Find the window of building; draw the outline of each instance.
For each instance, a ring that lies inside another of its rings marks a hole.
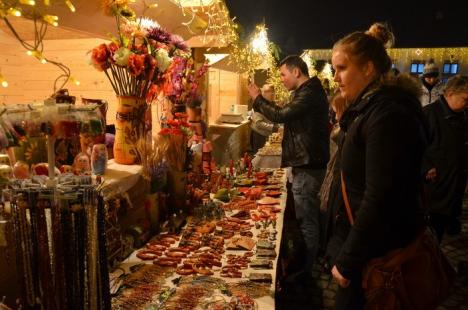
[[[443,73],[449,75],[454,75],[458,73],[459,69],[459,64],[456,62],[445,62],[443,66]]]
[[[424,69],[424,63],[420,61],[416,60],[411,61],[410,72],[412,74],[422,74]]]

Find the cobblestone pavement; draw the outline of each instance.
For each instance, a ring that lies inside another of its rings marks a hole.
[[[332,281],[329,274],[317,267],[313,272],[314,278],[313,283],[303,283],[306,281],[297,280],[291,283],[283,283],[278,289],[276,300],[276,309],[281,310],[312,309],[332,309],[334,305],[334,300],[337,288],[337,284]],[[465,196],[462,219],[462,230],[461,234],[455,236],[445,235],[442,245],[442,249],[459,272],[453,291],[449,297],[437,310],[468,310],[468,193]],[[461,260],[466,263],[460,264]]]

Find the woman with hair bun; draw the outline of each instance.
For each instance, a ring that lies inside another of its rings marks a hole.
[[[420,196],[422,183],[421,164],[426,142],[426,134],[419,97],[420,88],[418,83],[406,74],[395,75],[391,71],[391,60],[385,49],[393,45],[394,36],[385,24],[374,23],[367,32],[353,32],[335,43],[332,52],[332,64],[335,71],[334,81],[338,84],[341,94],[350,105],[340,120],[340,127],[346,134],[341,146],[341,166],[344,188],[350,207],[350,212],[343,206],[338,209],[332,238],[343,242],[333,261],[332,275],[340,286],[336,298],[335,309],[363,309],[365,302],[361,282],[363,266],[373,258],[381,257],[392,250],[404,247],[414,240],[424,226],[424,218],[421,206]]]

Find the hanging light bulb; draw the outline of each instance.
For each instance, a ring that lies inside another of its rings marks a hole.
[[[80,81],[75,78],[76,77],[70,76],[70,82],[71,82],[78,86],[81,84]]]
[[[34,0],[19,0],[19,3],[26,5],[34,6],[36,4]]]
[[[11,15],[18,17],[20,17],[22,14],[20,10],[15,8],[9,8],[8,10],[8,14]]]
[[[56,27],[57,25],[58,27],[58,16],[52,15],[44,15],[43,17],[44,21],[45,21],[50,24]]]
[[[71,12],[75,12],[76,10],[74,6],[70,0],[66,0],[65,3],[67,5]]]
[[[7,81],[1,73],[0,74],[0,84],[3,85],[1,86],[5,88],[8,87],[8,83]]]
[[[44,5],[49,6],[50,4],[50,0],[44,0]]]

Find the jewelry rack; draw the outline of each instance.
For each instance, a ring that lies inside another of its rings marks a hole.
[[[11,218],[13,239],[16,245],[17,274],[22,275],[21,292],[22,305],[29,309],[44,309],[48,310],[63,309],[111,309],[110,303],[105,226],[105,213],[103,201],[90,181],[89,177],[77,177],[69,178],[64,182],[60,178],[54,189],[34,182],[13,183],[10,195]]]
[[[40,105],[21,105],[4,107],[0,112],[0,126],[4,137],[0,141],[14,142],[27,135],[29,130],[33,130],[35,135],[45,135],[47,139],[48,167],[48,176],[35,176],[26,180],[12,180],[8,189],[2,192],[2,202],[10,208],[8,239],[13,241],[6,249],[16,256],[16,264],[20,287],[19,308],[44,310],[73,309],[111,310],[110,299],[105,227],[105,210],[103,200],[90,176],[55,176],[55,152],[54,148],[58,125],[70,126],[62,129],[75,135],[87,130],[93,130],[92,117],[100,120],[97,104],[77,107],[69,104],[57,104],[52,100]],[[12,146],[1,143],[1,147]],[[85,118],[90,123],[84,123]]]

